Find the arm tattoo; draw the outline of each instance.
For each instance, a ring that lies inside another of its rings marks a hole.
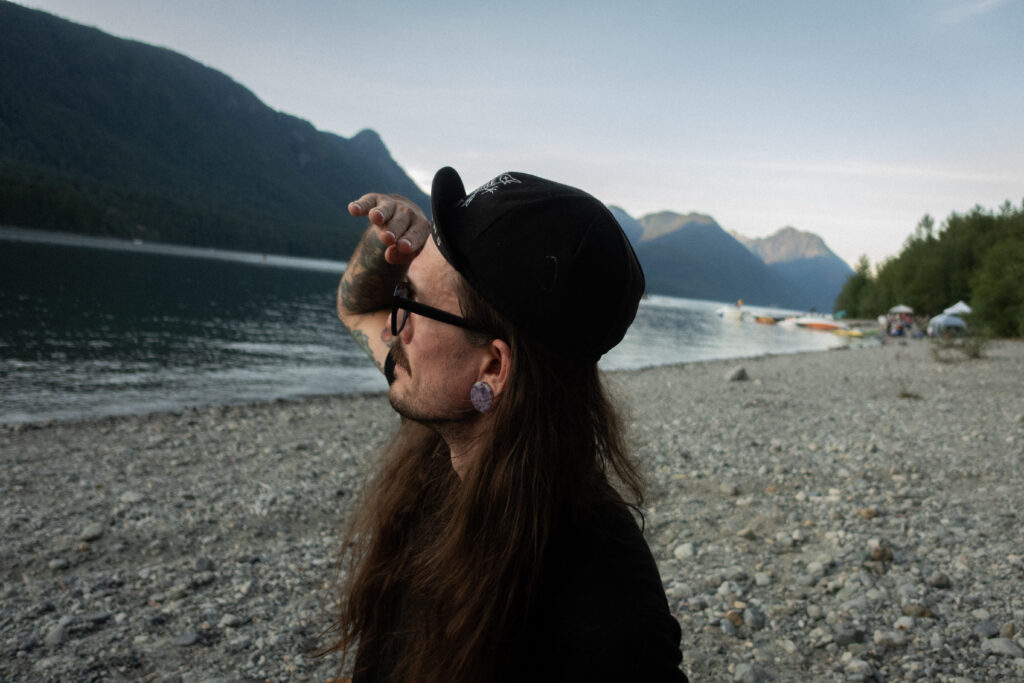
[[[394,287],[404,276],[408,266],[390,264],[385,261],[384,254],[386,248],[371,227],[364,236],[352,258],[341,283],[341,303],[346,309],[358,313],[372,312],[390,307]]]
[[[358,329],[352,329],[350,332],[353,338],[366,355],[372,359],[379,370],[383,371],[383,367],[380,362],[376,360],[369,344],[369,339],[365,333]]]

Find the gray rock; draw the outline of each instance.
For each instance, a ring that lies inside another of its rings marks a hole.
[[[989,621],[982,621],[976,625],[972,630],[973,635],[980,639],[987,639],[997,637],[1000,633],[999,628],[993,623]]]
[[[982,651],[989,654],[993,654],[1018,658],[1024,658],[1024,650],[1013,641],[1007,638],[993,638],[982,641],[981,646]]]
[[[239,616],[232,614],[225,614],[220,618],[218,625],[221,627],[236,627],[246,622]]]
[[[144,500],[144,495],[136,491],[125,491],[119,498],[120,502],[127,504],[135,504]]]
[[[730,382],[743,381],[749,379],[748,373],[743,366],[735,366],[726,373],[725,380]]]
[[[190,631],[181,634],[172,639],[172,644],[179,647],[187,647],[195,645],[199,642],[199,636],[195,631]]]
[[[848,661],[845,666],[845,670],[849,673],[865,677],[870,676],[874,673],[874,669],[870,663],[864,660],[855,658]]]
[[[834,637],[834,642],[841,647],[856,643],[863,643],[866,639],[866,633],[861,629],[848,629],[850,628],[837,631]]]
[[[61,570],[65,569],[69,567],[69,561],[63,558],[57,558],[52,560],[48,564],[49,569],[54,570]]]
[[[749,606],[743,611],[743,619],[745,626],[754,631],[761,630],[766,625],[766,618],[765,614],[755,607]]]
[[[686,560],[694,557],[695,553],[694,544],[689,542],[678,545],[673,551],[673,556],[679,560]]]
[[[44,644],[49,647],[56,647],[64,643],[68,640],[68,634],[63,624],[55,625],[49,630],[44,638]]]
[[[906,637],[902,632],[893,630],[876,630],[873,635],[873,642],[877,645],[883,647],[897,647],[905,645],[907,641]]]
[[[944,573],[939,571],[937,571],[930,575],[927,581],[928,585],[936,588],[945,589],[950,588],[952,584],[950,577]]]
[[[765,683],[772,678],[763,670],[755,664],[744,662],[736,666],[734,676],[734,681],[741,683]]]
[[[105,532],[105,525],[98,523],[90,523],[84,528],[79,537],[79,540],[89,542],[97,540],[103,536]]]

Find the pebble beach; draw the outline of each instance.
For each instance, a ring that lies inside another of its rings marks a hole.
[[[651,483],[643,508],[646,534],[659,566],[671,607],[682,627],[684,667],[692,681],[1024,681],[1024,342],[992,341],[981,359],[935,358],[928,340],[908,340],[867,347],[606,373],[606,380],[629,417],[631,443]],[[331,616],[337,554],[345,519],[397,419],[384,396],[334,397],[84,421],[0,427],[2,538],[0,549],[0,681],[323,681],[339,673],[337,656],[314,656]]]

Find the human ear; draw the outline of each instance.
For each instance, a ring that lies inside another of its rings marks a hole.
[[[504,340],[494,339],[485,347],[486,355],[478,380],[486,382],[492,389],[495,399],[500,397],[508,381],[511,372],[512,356],[511,348]]]

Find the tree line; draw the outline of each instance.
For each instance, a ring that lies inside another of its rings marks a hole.
[[[997,336],[1024,337],[1024,204],[1015,208],[1008,200],[996,211],[986,210],[979,206],[964,214],[952,213],[937,232],[933,217],[926,214],[906,241],[900,254],[877,264],[873,272],[867,256],[861,257],[852,276],[848,279],[835,302],[835,310],[845,310],[849,317],[874,318],[899,302],[911,306],[916,312],[932,316],[961,299],[973,308],[972,327],[986,329]]]

